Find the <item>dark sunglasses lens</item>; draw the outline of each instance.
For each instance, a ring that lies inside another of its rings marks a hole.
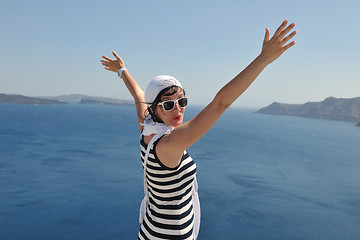
[[[164,109],[164,110],[169,111],[173,109],[174,108],[174,104],[176,104],[172,101],[166,101],[166,103],[165,101],[163,105]]]
[[[183,98],[179,99],[178,103],[180,107],[186,107],[188,103],[188,99],[186,98]]]

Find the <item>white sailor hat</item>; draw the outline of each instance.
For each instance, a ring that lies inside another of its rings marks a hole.
[[[158,94],[164,89],[171,86],[177,86],[181,88],[182,88],[182,86],[178,80],[174,77],[167,75],[161,75],[153,78],[149,83],[146,89],[145,94],[145,100],[148,106],[152,106],[151,105],[155,100]]]

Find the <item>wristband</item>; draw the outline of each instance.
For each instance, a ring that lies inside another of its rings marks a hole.
[[[120,70],[119,68],[118,75],[120,78],[121,78],[123,70],[124,71],[128,69],[124,68],[121,68]]]

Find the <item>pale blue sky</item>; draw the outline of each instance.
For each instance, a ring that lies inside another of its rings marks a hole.
[[[33,96],[48,96],[77,93],[98,96],[131,99],[122,81],[113,73],[106,71],[100,63],[101,55],[110,56],[113,49],[125,60],[126,66],[142,88],[146,88],[147,83],[152,77],[162,74],[173,75],[181,81],[193,104],[205,104],[211,101],[218,90],[245,67],[259,54],[266,27],[273,33],[279,24],[286,18],[291,22],[295,22],[298,33],[295,37],[296,45],[265,70],[247,92],[236,101],[232,106],[247,107],[263,107],[275,101],[286,103],[304,103],[308,101],[320,101],[329,96],[348,98],[360,96],[360,44],[359,18],[360,0],[330,1],[303,0],[293,1],[228,1],[179,0],[127,1],[67,1],[19,1],[0,1],[0,24],[1,28],[0,43],[0,93],[9,93]]]

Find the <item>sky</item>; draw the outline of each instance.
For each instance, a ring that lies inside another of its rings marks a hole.
[[[360,97],[360,45],[359,16],[360,0],[327,1],[305,0],[283,1],[265,1],[255,0],[247,1],[225,0],[219,1],[191,0],[156,0],[112,1],[74,0],[50,1],[0,0],[0,93],[34,96],[54,96],[66,94],[81,94],[130,100],[131,96],[120,78],[114,73],[105,70],[100,62],[102,55],[112,57],[111,52],[115,51],[122,57],[129,72],[144,90],[153,77],[164,74],[171,75],[179,79],[190,98],[191,105],[204,105],[209,103],[221,88],[260,54],[266,26],[272,34],[285,18],[295,23],[298,34],[293,39],[297,44],[266,68],[247,91],[234,102],[233,107],[261,108],[275,102],[301,104],[306,102],[321,101],[330,96],[341,98]]]

